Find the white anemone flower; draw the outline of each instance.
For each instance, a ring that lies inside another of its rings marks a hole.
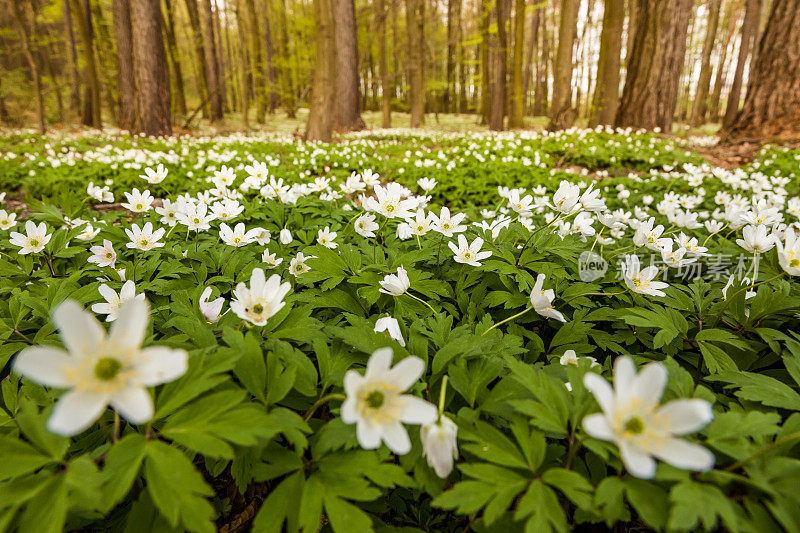
[[[244,223],[237,223],[233,229],[223,222],[220,226],[219,234],[222,241],[229,246],[240,247],[250,244],[256,241],[256,236],[260,233],[261,229],[252,229],[246,232]]]
[[[292,275],[296,277],[301,274],[305,273],[311,270],[310,266],[307,265],[306,260],[316,258],[316,256],[305,256],[302,252],[298,252],[296,256],[290,260],[289,271]]]
[[[766,225],[762,224],[745,226],[742,230],[742,238],[736,240],[736,243],[745,250],[751,253],[760,254],[771,250],[775,245],[777,241],[777,237],[769,231]]]
[[[43,221],[37,226],[33,221],[29,220],[25,224],[25,234],[14,232],[10,232],[10,244],[20,247],[19,255],[24,255],[41,252],[50,240],[53,235],[47,233],[48,228]]]
[[[431,213],[432,229],[440,233],[446,237],[451,237],[455,234],[465,232],[468,226],[461,224],[466,217],[466,213],[460,213],[451,215],[450,210],[446,207],[443,206],[438,217],[435,213]]]
[[[543,284],[546,277],[545,273],[540,273],[537,277],[535,284],[531,292],[530,300],[534,309],[538,314],[547,318],[552,318],[566,323],[566,320],[562,313],[556,310],[552,305],[555,295],[553,289],[543,290]]]
[[[437,184],[437,180],[432,178],[421,178],[417,181],[417,185],[426,192],[429,192],[435,188]]]
[[[418,397],[403,393],[421,377],[425,366],[423,360],[414,356],[407,357],[391,368],[393,352],[391,348],[382,348],[375,351],[369,358],[364,376],[354,370],[349,370],[344,376],[344,389],[347,396],[341,407],[341,417],[346,424],[356,424],[357,440],[363,449],[377,449],[383,441],[390,450],[399,455],[407,454],[411,449],[411,442],[403,423],[424,425],[432,423],[437,419],[438,413],[434,405]]]
[[[317,243],[330,249],[334,249],[338,247],[338,243],[334,242],[337,236],[337,232],[332,232],[327,225],[324,229],[318,230]]]
[[[143,169],[145,173],[139,176],[151,184],[156,184],[160,183],[165,179],[168,174],[168,170],[162,164],[158,164],[157,168],[154,170],[150,167]]]
[[[90,263],[98,264],[98,267],[104,267],[109,266],[114,268],[117,256],[112,244],[109,240],[103,240],[103,246],[92,246],[89,251],[93,254],[86,260]]]
[[[98,321],[75,302],[68,299],[56,308],[52,318],[59,331],[66,350],[48,346],[35,346],[24,349],[15,360],[14,367],[18,373],[44,386],[71,389],[60,397],[47,423],[48,430],[61,435],[71,436],[82,432],[99,418],[108,405],[131,424],[141,424],[151,420],[154,411],[153,402],[147,388],[178,379],[186,372],[188,356],[185,351],[161,346],[141,347],[149,320],[149,309],[146,301],[137,300],[126,303],[120,310],[119,319],[107,334]]]
[[[141,213],[149,211],[152,207],[154,199],[148,189],[141,192],[135,187],[132,192],[126,192],[124,193],[128,201],[127,203],[121,203],[121,206],[135,213]]]
[[[374,187],[375,198],[371,197],[366,200],[364,207],[371,211],[379,213],[388,218],[405,218],[409,215],[409,210],[414,207],[415,201],[408,199],[402,199],[404,191],[402,186],[397,183],[390,183],[385,187],[376,184]]]
[[[275,268],[283,262],[283,258],[278,258],[275,253],[270,253],[269,250],[264,250],[262,254],[262,263],[265,263],[269,269]]]
[[[448,242],[448,246],[454,254],[454,261],[476,267],[481,266],[481,261],[491,256],[493,252],[489,251],[481,252],[481,248],[484,242],[482,238],[478,237],[469,245],[463,234],[458,234],[458,246],[451,242]]]
[[[420,437],[424,456],[429,466],[433,468],[439,478],[445,478],[453,471],[454,461],[458,458],[457,437],[458,426],[446,416],[441,416],[436,422],[422,426],[420,430]]]
[[[800,237],[795,232],[793,228],[788,228],[785,233],[785,242],[781,242],[780,240],[776,240],[779,263],[786,273],[792,276],[800,276]]]
[[[397,341],[400,346],[405,347],[405,342],[398,322],[395,318],[387,316],[378,319],[375,324],[374,332],[379,333],[384,332],[388,337]]]
[[[125,232],[128,236],[131,242],[127,243],[125,247],[138,249],[144,251],[148,251],[154,248],[163,247],[164,243],[158,241],[165,233],[165,228],[159,228],[153,232],[153,226],[149,221],[141,228],[136,224],[132,224],[132,229],[125,229]]]
[[[91,305],[91,309],[94,313],[107,315],[106,321],[111,322],[118,318],[121,307],[127,302],[133,300],[144,300],[145,296],[144,293],[140,294],[136,294],[136,288],[133,280],[126,280],[120,290],[119,294],[106,284],[102,284],[98,289],[99,293],[106,301]]]
[[[659,273],[659,268],[653,265],[641,270],[640,260],[636,254],[625,255],[624,261],[621,263],[622,275],[626,286],[633,291],[642,294],[662,297],[667,295],[661,289],[668,287],[668,283],[653,280]]]
[[[268,320],[283,308],[285,304],[283,300],[291,287],[288,282],[282,283],[279,274],[273,274],[267,281],[264,271],[256,267],[251,274],[249,287],[241,281],[233,291],[233,299],[230,304],[230,309],[240,318],[258,326],[264,326]]]
[[[366,213],[366,214],[359,216],[354,223],[354,230],[363,237],[368,238],[372,238],[376,236],[375,231],[379,228],[379,224],[375,223],[376,216],[370,213]]]
[[[221,311],[225,301],[224,297],[220,297],[210,302],[208,301],[211,296],[212,291],[212,287],[209,286],[204,289],[199,301],[199,307],[206,320],[212,323],[217,322],[221,316]]]
[[[280,243],[286,245],[290,244],[293,240],[293,237],[291,233],[287,228],[283,228],[279,233],[279,239]]]
[[[410,282],[406,271],[402,265],[397,270],[397,274],[389,274],[385,276],[383,280],[379,283],[381,287],[379,292],[393,296],[399,296],[405,293],[410,288]]]
[[[0,230],[8,230],[13,227],[17,224],[16,219],[16,213],[9,213],[4,210],[0,210]]]
[[[696,432],[706,426],[713,418],[711,403],[701,399],[680,399],[658,405],[669,377],[663,364],[655,362],[647,364],[638,374],[633,360],[627,356],[621,356],[614,363],[614,388],[597,373],[588,373],[583,377],[586,388],[594,395],[603,412],[586,416],[583,420],[583,426],[589,435],[598,439],[614,442],[619,448],[621,458],[627,470],[636,477],[650,479],[656,474],[656,458],[682,470],[709,471],[716,461],[714,455],[704,447],[676,437]]]

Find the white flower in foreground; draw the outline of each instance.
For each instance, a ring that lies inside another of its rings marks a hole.
[[[375,221],[376,217],[372,214],[368,213],[357,218],[354,224],[355,231],[360,235],[367,238],[371,238],[376,236],[375,231],[380,227]]]
[[[484,242],[482,238],[478,237],[468,246],[467,240],[462,233],[458,237],[458,246],[451,242],[448,242],[448,246],[454,252],[454,261],[476,267],[481,266],[481,261],[491,256],[493,252],[489,251],[481,252],[481,248]]]
[[[119,294],[104,283],[98,288],[99,294],[107,301],[98,303],[92,305],[91,309],[94,313],[107,315],[106,321],[110,322],[115,320],[119,317],[120,308],[127,302],[133,300],[144,300],[145,296],[144,293],[136,295],[136,286],[132,280],[128,280],[123,285]]]
[[[98,267],[104,267],[109,266],[114,268],[117,256],[112,244],[109,240],[103,240],[103,246],[92,246],[89,251],[93,254],[86,260],[90,263],[98,264]]]
[[[16,225],[16,213],[9,213],[4,210],[0,210],[0,230],[8,230]]]
[[[375,324],[374,331],[375,333],[385,332],[387,336],[397,341],[400,346],[405,347],[405,343],[398,322],[395,318],[389,316],[378,319]]]
[[[736,240],[736,243],[745,250],[752,253],[763,253],[772,249],[776,245],[777,237],[768,230],[767,226],[760,224],[755,226],[751,225],[745,226],[742,230],[742,238]]]
[[[279,239],[280,243],[285,245],[290,244],[293,240],[293,238],[290,231],[286,228],[285,228],[280,231],[279,235]]]
[[[181,200],[173,202],[167,199],[163,199],[161,207],[157,207],[154,209],[157,214],[161,215],[161,223],[171,226],[175,226],[178,221],[178,214],[183,208],[184,202]]]
[[[460,213],[452,215],[447,207],[442,207],[442,208],[438,217],[435,213],[430,213],[432,224],[432,228],[446,237],[451,237],[456,233],[466,232],[467,226],[460,223],[466,218],[466,213]]]
[[[546,277],[545,273],[540,273],[537,277],[535,284],[530,295],[530,299],[534,309],[539,315],[549,318],[553,318],[562,322],[567,322],[562,313],[553,308],[552,303],[555,298],[553,289],[543,290],[543,284]]]
[[[653,280],[659,273],[658,267],[652,265],[642,270],[638,256],[634,254],[631,255],[626,255],[624,259],[620,264],[624,281],[627,287],[633,291],[642,294],[662,297],[667,295],[661,289],[668,287],[668,283]]]
[[[583,426],[589,435],[598,439],[614,442],[619,448],[622,460],[627,470],[634,476],[645,479],[653,478],[656,471],[655,457],[677,468],[699,471],[707,471],[714,467],[715,456],[703,447],[675,437],[696,432],[708,424],[713,418],[711,403],[700,399],[680,399],[658,406],[668,378],[667,371],[663,364],[655,362],[647,365],[638,373],[631,357],[621,356],[614,363],[614,388],[602,377],[595,373],[588,373],[583,377],[586,388],[594,395],[603,412],[586,416],[583,420]]]
[[[24,255],[41,252],[50,240],[52,235],[47,233],[47,225],[43,222],[37,226],[33,221],[29,220],[25,222],[25,230],[26,234],[22,234],[18,232],[10,232],[10,244],[21,248],[18,253]]]
[[[271,269],[276,267],[282,263],[283,258],[277,258],[276,253],[270,253],[268,249],[263,251],[261,260]]]
[[[233,299],[230,304],[230,309],[240,318],[258,326],[266,325],[268,319],[273,316],[284,307],[285,303],[283,300],[291,287],[289,283],[281,283],[280,275],[274,274],[266,281],[263,269],[255,268],[251,274],[249,287],[241,281],[233,291]]]
[[[144,251],[148,251],[154,248],[163,247],[164,243],[158,241],[165,233],[165,228],[160,228],[154,231],[151,223],[147,221],[141,229],[137,224],[132,224],[132,229],[125,229],[125,232],[128,236],[131,242],[127,243],[126,246],[131,249],[135,248]]]
[[[577,184],[572,184],[566,180],[562,180],[557,190],[553,195],[553,208],[564,214],[569,214],[581,208],[580,201],[581,201],[580,188]],[[588,204],[597,200],[590,193],[591,188],[586,191]]]
[[[406,271],[402,265],[397,270],[397,274],[390,274],[385,276],[383,280],[379,283],[381,287],[378,291],[393,296],[399,296],[406,292],[410,286],[410,282]]]
[[[447,417],[441,416],[436,422],[421,426],[420,437],[422,443],[423,455],[427,460],[428,465],[433,468],[437,475],[441,478],[446,478],[453,469],[454,460],[458,458],[457,437],[458,426]]]
[[[131,211],[137,213],[147,212],[151,209],[154,198],[147,189],[141,192],[135,187],[132,192],[126,192],[124,193],[128,201],[127,203],[121,203],[122,206]]]
[[[311,259],[317,256],[304,256],[303,252],[298,252],[296,256],[290,262],[289,271],[292,275],[296,277],[301,274],[306,273],[312,269],[304,262],[308,259]]]
[[[338,244],[334,242],[337,236],[337,232],[332,232],[327,225],[324,229],[318,230],[317,243],[330,249],[334,249],[338,247]]]
[[[66,436],[76,435],[91,426],[109,405],[131,424],[141,424],[151,419],[154,411],[152,399],[146,388],[175,380],[184,374],[187,368],[187,352],[160,346],[141,348],[149,318],[148,302],[138,300],[126,303],[120,310],[119,319],[107,334],[97,320],[73,301],[68,300],[57,307],[53,314],[53,320],[59,331],[66,350],[47,346],[35,346],[22,350],[14,363],[15,370],[24,376],[45,386],[71,389],[60,397],[47,423],[47,428],[54,433]]]
[[[417,182],[418,186],[424,190],[424,191],[429,192],[435,188],[437,184],[437,180],[430,178],[420,178]]]
[[[778,254],[779,264],[787,274],[794,276],[800,275],[800,236],[797,236],[793,228],[788,228],[785,233],[785,244],[778,240],[776,242]]]
[[[249,231],[245,231],[245,227],[244,223],[238,223],[232,230],[226,223],[221,223],[219,232],[220,238],[225,244],[236,247],[241,247],[256,241],[256,236],[260,233],[261,229],[253,229]]]
[[[432,224],[432,218],[431,213],[426,214],[425,209],[419,208],[413,217],[409,217],[405,222],[410,226],[412,235],[423,236],[431,230]]]
[[[220,297],[211,302],[208,301],[211,296],[212,290],[211,286],[205,288],[199,300],[199,307],[204,317],[210,322],[215,323],[220,319],[220,314],[225,301],[224,298]]]
[[[412,395],[402,394],[418,380],[424,371],[424,362],[418,357],[410,356],[391,367],[393,352],[391,348],[381,348],[374,352],[367,363],[366,372],[363,376],[355,370],[349,370],[344,377],[344,388],[347,397],[341,407],[341,418],[347,424],[357,424],[357,439],[363,449],[377,449],[383,441],[391,451],[399,455],[408,453],[412,446],[407,432],[402,424],[429,424],[435,421],[438,413],[436,407],[427,401]]]
[[[214,213],[208,213],[208,206],[201,202],[196,204],[187,202],[183,207],[182,211],[176,213],[176,217],[179,222],[187,227],[187,230],[193,230],[197,232],[210,229],[210,222],[215,219]]]
[[[388,218],[406,218],[409,214],[409,210],[413,208],[416,203],[412,200],[408,199],[402,200],[404,192],[403,187],[397,183],[390,183],[385,187],[376,184],[374,187],[375,197],[368,198],[364,204],[365,209],[379,213]]]
[[[148,167],[144,169],[144,173],[139,176],[151,184],[157,184],[162,182],[166,178],[168,171],[162,164],[158,164],[157,168],[154,170]]]

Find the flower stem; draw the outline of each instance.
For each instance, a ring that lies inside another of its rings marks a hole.
[[[435,314],[436,312],[431,305],[424,300],[416,296],[415,296],[409,292],[404,293],[406,294],[412,298],[424,304],[425,305]]]
[[[438,417],[437,422],[440,421],[443,413],[446,392],[448,381],[448,376],[444,374],[442,381],[439,398],[438,413]]]
[[[332,393],[318,399],[309,409],[306,414],[304,419],[307,423],[313,415],[320,406],[329,401],[335,399],[345,400],[346,396],[343,394],[337,393]]]
[[[505,323],[510,321],[521,316],[534,308],[531,306],[522,311],[495,324],[491,327],[482,333],[481,337],[485,335],[490,331]]]

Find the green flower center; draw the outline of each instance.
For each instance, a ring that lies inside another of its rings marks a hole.
[[[789,266],[793,268],[797,268],[800,267],[800,259],[794,259],[789,262]]]
[[[632,417],[625,422],[625,427],[626,432],[631,433],[636,435],[641,434],[644,430],[644,424],[642,420],[638,417]]]
[[[253,308],[253,311],[255,314],[259,314],[263,313],[264,309],[264,307],[260,304],[256,304]]]
[[[378,409],[383,405],[385,398],[383,393],[379,391],[371,391],[365,398],[365,402],[367,406],[373,409]]]
[[[96,377],[100,380],[105,381],[109,381],[115,378],[123,367],[119,360],[111,357],[105,357],[98,360],[95,366],[94,372]]]
[[[31,239],[30,241],[30,245],[33,246],[38,246],[39,242],[38,239]]]

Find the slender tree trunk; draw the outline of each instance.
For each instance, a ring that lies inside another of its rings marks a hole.
[[[104,12],[99,2],[90,2],[89,3],[92,14],[93,26],[96,30],[95,47],[97,58],[99,82],[98,103],[97,113],[100,117],[101,98],[105,96],[107,109],[113,114],[115,121],[118,114],[118,110],[116,90],[116,81],[114,77],[116,66],[115,58],[112,53],[113,49],[113,40],[110,27],[106,24]]]
[[[457,113],[467,113],[467,104],[468,88],[466,68],[465,47],[463,40],[463,8],[459,3],[459,8],[456,20],[457,63],[458,71]]]
[[[171,135],[171,125],[170,92],[167,61],[162,34],[162,27],[159,0],[136,0],[131,3],[131,18],[134,74],[137,93],[137,116],[135,121],[138,131],[150,136]]]
[[[375,21],[378,44],[378,67],[381,86],[381,94],[382,128],[391,128],[391,100],[392,96],[391,79],[388,70],[386,21],[387,15],[386,4],[385,0],[375,0]]]
[[[313,84],[310,109],[305,137],[308,141],[323,141],[328,142],[332,139],[333,120],[336,109],[335,94],[337,61],[334,23],[333,0],[314,0],[316,24],[316,59],[313,74]]]
[[[280,55],[283,59],[284,63],[283,73],[285,89],[284,91],[285,107],[288,118],[294,118],[296,113],[295,86],[295,72],[289,58],[297,55],[290,52],[292,52],[289,42],[288,33],[288,21],[286,15],[286,9],[285,0],[281,0],[281,8],[280,12],[281,22]]]
[[[336,87],[336,115],[334,119],[334,129],[338,131],[362,130],[365,126],[360,113],[359,62],[354,0],[332,0],[334,9],[335,27],[335,42],[337,58]]]
[[[722,43],[716,69],[716,73],[713,90],[710,99],[709,118],[712,122],[716,122],[719,118],[720,103],[722,90],[725,83],[727,68],[727,59],[728,49],[735,33],[736,17],[733,16],[736,9],[737,2],[730,1],[727,6],[723,22],[723,27],[728,26],[726,40]]]
[[[536,116],[544,116],[548,114],[548,104],[549,82],[548,66],[550,50],[549,46],[547,16],[546,8],[541,12],[540,21],[542,39],[540,57],[537,63],[537,84],[534,99],[534,110],[533,114]]]
[[[164,0],[166,18],[165,33],[173,72],[174,84],[174,89],[173,93],[176,110],[180,115],[185,115],[187,110],[186,106],[185,91],[182,71],[181,66],[181,59],[180,52],[177,45],[175,33],[173,0]]]
[[[515,0],[515,7],[514,22],[515,26],[514,35],[514,50],[512,68],[511,99],[509,113],[509,128],[524,128],[524,105],[525,95],[523,77],[524,33],[526,12],[525,8],[526,4],[526,0]]]
[[[40,71],[34,55],[31,31],[28,25],[27,20],[29,15],[33,15],[32,9],[27,0],[22,4],[16,0],[8,0],[12,14],[22,37],[23,53],[29,67],[33,81],[36,95],[37,113],[40,133],[44,135],[46,131],[45,113]]]
[[[774,0],[767,24],[759,45],[759,52],[757,60],[753,66],[743,107],[725,130],[725,134],[732,139],[752,138],[761,139],[767,138],[792,139],[800,138],[800,0]]]
[[[68,0],[62,0],[62,7],[63,19],[66,38],[67,58],[70,81],[70,94],[69,98],[71,110],[74,116],[80,114],[80,97],[79,78],[77,66],[77,52],[70,4]]]
[[[677,100],[681,71],[684,60],[689,20],[694,0],[665,0],[655,3],[648,0],[636,0],[638,8],[635,40],[622,97],[615,121],[615,126],[651,129],[659,128],[667,134],[671,131]]]
[[[234,7],[236,18],[239,49],[239,57],[240,69],[239,74],[240,90],[241,94],[240,99],[243,125],[247,133],[250,129],[249,118],[248,71],[249,73],[247,53],[247,47],[243,30],[245,26],[240,3],[240,0],[235,0]]]
[[[747,0],[745,13],[741,31],[741,37],[738,57],[732,85],[728,97],[726,110],[722,125],[726,128],[730,127],[739,110],[743,81],[744,70],[753,47],[754,37],[758,27],[760,8],[760,0]]]
[[[454,106],[453,96],[455,92],[456,48],[459,44],[459,40],[457,36],[457,26],[460,16],[461,4],[462,0],[448,0],[447,5],[447,25],[446,80],[445,88],[442,92],[442,110],[448,113],[452,111]]]
[[[628,15],[627,31],[626,52],[625,60],[626,68],[631,63],[633,54],[633,48],[635,41],[635,37],[637,29],[638,15],[637,0],[626,0]]]
[[[505,129],[504,122],[505,114],[507,48],[507,29],[508,14],[506,10],[507,3],[503,0],[496,0],[495,6],[498,41],[498,45],[494,52],[494,64],[492,85],[491,102],[489,117],[489,127],[491,130],[498,131]]]
[[[250,36],[250,51],[253,62],[253,73],[252,71],[254,89],[256,114],[255,118],[257,123],[263,123],[265,119],[266,107],[266,97],[264,79],[264,68],[262,58],[262,49],[261,32],[254,0],[246,0],[249,22],[248,32]]]
[[[720,10],[721,6],[721,0],[711,0],[709,7],[709,14],[706,33],[702,52],[700,73],[692,111],[691,121],[692,125],[697,126],[703,123],[708,106],[708,99],[712,72],[711,69],[711,56],[714,48],[719,21]]]
[[[274,53],[271,25],[270,11],[266,9],[264,14],[265,42],[265,53],[267,81],[268,111],[271,115],[275,110],[279,103],[279,96],[277,76]],[[269,2],[267,2],[267,7],[269,6]]]
[[[489,119],[491,97],[490,86],[491,71],[490,64],[490,32],[491,4],[491,0],[481,0],[481,16],[480,23],[481,43],[480,47],[481,83],[481,98],[480,105],[481,123],[488,123]]]
[[[94,34],[91,11],[88,0],[71,0],[73,11],[75,12],[81,37],[86,64],[84,71],[85,86],[82,116],[82,125],[98,128],[102,127],[100,104],[100,88],[94,44]]]
[[[227,91],[227,79],[224,48],[222,43],[221,22],[220,8],[219,3],[213,3],[213,19],[216,56],[220,99],[223,115],[226,110],[229,110]]]
[[[529,109],[529,103],[530,85],[533,78],[533,67],[537,50],[540,14],[540,8],[535,8],[531,18],[531,35],[528,41],[528,44],[523,77],[523,103],[524,109]]]
[[[209,76],[207,72],[207,54],[201,26],[197,0],[185,0],[185,3],[192,31],[197,71],[199,74],[198,81],[199,95],[205,118],[210,118],[211,114],[209,92]]]
[[[210,108],[210,113],[209,120],[214,121],[223,119],[223,112],[222,89],[218,66],[217,52],[215,34],[214,19],[211,0],[202,0],[203,10],[203,23],[204,29],[203,34],[206,57],[206,70],[208,77],[208,85]]]
[[[119,102],[118,125],[122,130],[135,131],[135,119],[137,115],[136,104],[136,90],[134,78],[133,45],[130,0],[113,0],[113,18],[114,28],[117,45],[117,73]]]
[[[414,128],[424,126],[424,118],[426,93],[425,82],[425,53],[424,30],[424,0],[406,0],[408,42],[408,62],[410,126]]]
[[[589,125],[593,127],[599,125],[612,125],[618,108],[619,100],[620,70],[623,26],[625,17],[624,0],[606,0],[605,4],[599,58],[597,83],[595,89]]]
[[[576,118],[571,100],[572,92],[573,50],[577,29],[577,21],[579,4],[579,0],[561,0],[561,13],[558,36],[558,44],[555,59],[553,96],[553,100],[550,112],[550,123],[547,129],[554,130],[569,127]]]

